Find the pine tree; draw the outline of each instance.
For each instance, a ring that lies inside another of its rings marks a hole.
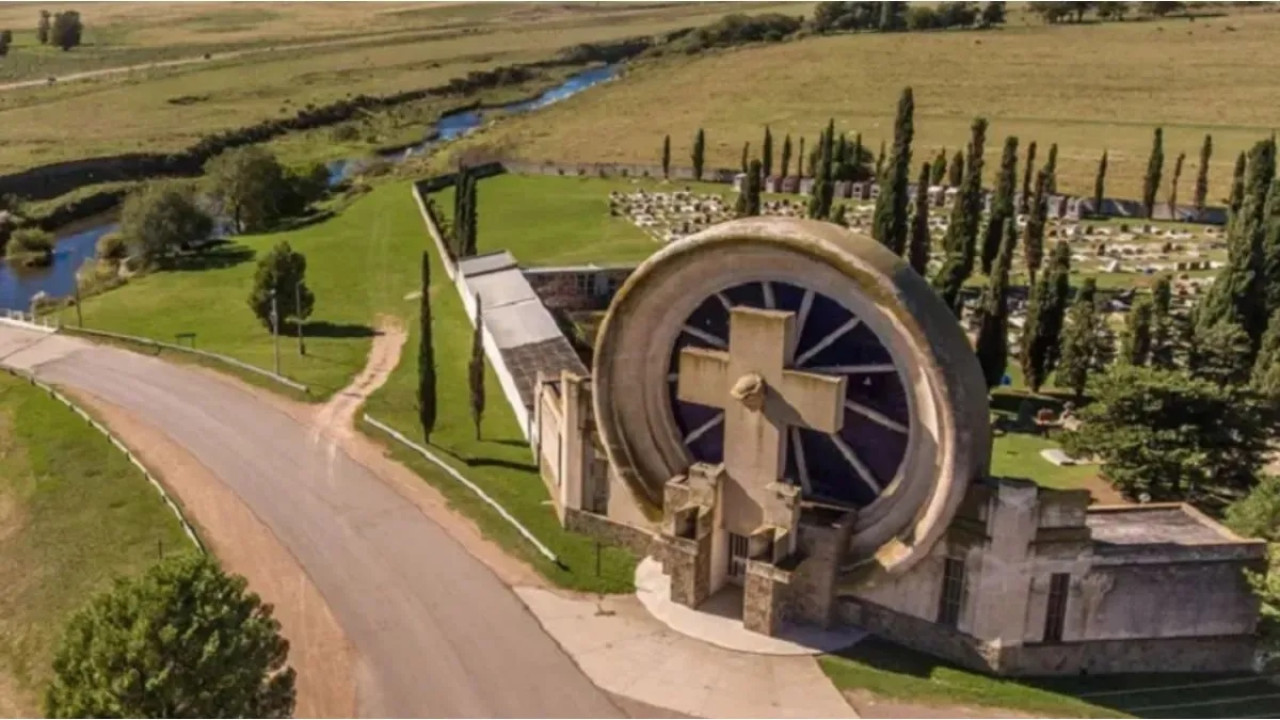
[[[1069,282],[1070,248],[1065,242],[1059,242],[1054,251],[1049,268],[1036,283],[1032,292],[1021,341],[1021,363],[1025,382],[1032,391],[1038,393],[1056,365],[1060,344],[1060,336],[1070,289]]]
[[[788,133],[785,137],[781,152],[781,177],[789,177],[790,166],[792,157],[792,144],[791,137]]]
[[[1172,290],[1170,278],[1166,275],[1161,275],[1152,288],[1150,344],[1150,362],[1153,367],[1171,370],[1174,366],[1175,338],[1172,310]]]
[[[1149,158],[1147,170],[1144,178],[1143,193],[1142,198],[1145,217],[1150,218],[1153,212],[1162,172],[1163,164],[1163,137],[1162,128],[1157,127],[1154,132],[1152,148]]]
[[[693,147],[691,155],[691,159],[693,166],[695,180],[701,181],[703,177],[705,153],[705,135],[703,129],[700,128],[696,133]]]
[[[1034,176],[1034,165],[1036,157],[1037,143],[1033,140],[1028,144],[1027,156],[1024,169],[1022,185],[1022,189],[1018,206],[1018,213],[1022,215],[1028,215],[1031,200],[1031,195],[1033,187],[1032,183]]]
[[[1002,243],[990,274],[990,281],[983,294],[980,304],[979,330],[974,347],[989,389],[998,387],[1004,378],[1008,360],[1008,322],[1007,289],[1016,235],[1014,219],[1011,214],[1004,217],[1005,231],[1001,233]]]
[[[1104,150],[1098,165],[1095,181],[1093,213],[1096,217],[1105,217],[1103,205],[1104,201],[1105,178],[1107,170],[1108,158],[1108,153]]]
[[[1018,137],[1008,136],[1005,142],[997,185],[983,239],[980,259],[983,273],[989,275],[993,264],[1002,247],[1004,230],[1006,226],[1005,219],[1014,215],[1014,194],[1016,190],[1016,173]]]
[[[913,132],[913,111],[914,105],[912,89],[908,87],[902,91],[895,120],[894,143],[879,196],[876,201],[872,224],[872,236],[896,254],[901,255],[905,252],[909,223],[909,173]]]
[[[773,168],[773,140],[770,128],[766,124],[762,148],[762,171],[764,177],[771,177]]]
[[[669,179],[670,175],[671,147],[670,140],[670,136],[668,133],[664,138],[662,154],[662,167],[664,179]]]
[[[947,183],[949,187],[955,188],[959,188],[963,181],[964,173],[964,164],[965,160],[963,150],[958,149],[953,156],[948,169],[948,176]]]
[[[1035,283],[1036,273],[1040,272],[1040,265],[1044,260],[1044,227],[1049,213],[1048,200],[1045,196],[1045,189],[1049,183],[1049,177],[1043,170],[1036,172],[1036,187],[1031,193],[1031,203],[1027,210],[1027,224],[1023,231],[1022,255],[1027,264],[1027,274]]]
[[[932,165],[930,177],[930,185],[937,186],[941,185],[946,178],[948,157],[944,146],[935,158]]]
[[[1130,310],[1121,340],[1120,361],[1129,365],[1144,366],[1149,363],[1151,350],[1153,309],[1151,299],[1142,295],[1135,301]]]
[[[1098,368],[1101,348],[1099,318],[1095,303],[1096,285],[1094,278],[1087,278],[1068,312],[1060,347],[1060,361],[1057,369],[1056,384],[1071,389],[1077,401],[1082,399],[1090,372]]]
[[[1182,172],[1185,159],[1185,153],[1179,153],[1175,161],[1173,173],[1171,178],[1168,203],[1169,207],[1170,219],[1177,220],[1177,204],[1178,188]]]
[[[1044,170],[1047,176],[1047,182],[1045,196],[1046,198],[1057,193],[1056,181],[1056,169],[1058,150],[1058,145],[1055,143],[1050,146]]]
[[[807,157],[805,154],[805,138],[801,135],[799,142],[799,150],[797,156],[797,174],[798,178],[803,179],[805,175],[805,162]]]
[[[973,121],[963,179],[953,207],[950,221],[944,241],[947,258],[939,275],[934,278],[934,286],[944,301],[954,309],[959,310],[958,300],[964,282],[972,273],[974,267],[978,232],[982,208],[982,194],[981,183],[983,168],[983,151],[987,122],[985,118],[978,118]]]
[[[749,165],[749,152],[750,144],[748,140],[743,146],[741,158],[741,173],[747,173]]]
[[[1209,165],[1212,154],[1212,138],[1211,134],[1206,134],[1201,148],[1195,186],[1193,193],[1193,204],[1197,217],[1202,217],[1206,206],[1208,187],[1208,177]]]
[[[485,391],[484,382],[485,360],[483,344],[483,310],[480,296],[477,292],[474,297],[475,307],[475,323],[473,333],[471,353],[468,368],[468,374],[470,394],[470,408],[475,431],[476,440],[481,440],[481,425],[485,403]]]
[[[1262,236],[1263,282],[1266,312],[1269,316],[1280,310],[1280,180],[1273,180],[1265,203]]]
[[[809,218],[827,220],[830,215],[834,193],[832,174],[834,147],[834,120],[831,120],[822,135],[819,151],[820,151],[815,183],[809,205]]]
[[[931,169],[929,163],[923,163],[917,184],[915,196],[915,212],[913,217],[909,245],[908,257],[910,266],[921,276],[925,275],[929,259],[931,240],[929,222],[928,181],[930,177]]]
[[[430,437],[435,425],[437,416],[436,381],[435,364],[432,339],[430,300],[430,266],[428,252],[423,252],[421,262],[421,287],[418,366],[419,375],[418,392],[418,408],[419,420],[422,427],[424,440],[430,443]]]

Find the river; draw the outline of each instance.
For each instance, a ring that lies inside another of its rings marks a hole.
[[[74,223],[55,232],[56,242],[52,263],[48,266],[39,268],[23,268],[0,260],[0,309],[29,310],[33,296],[42,292],[52,296],[68,296],[75,292],[75,273],[87,259],[94,257],[98,239],[120,227],[113,213]],[[441,116],[430,129],[422,143],[380,157],[339,159],[328,164],[331,185],[340,182],[373,161],[401,162],[463,135],[481,126],[488,114],[511,115],[534,111],[560,101],[616,76],[618,65],[590,69],[571,76],[562,83],[533,98],[486,110],[468,110]]]

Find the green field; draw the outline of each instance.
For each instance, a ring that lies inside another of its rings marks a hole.
[[[945,718],[947,708],[959,707],[980,718],[984,707],[1051,717],[1123,717],[1194,718],[1269,717],[1274,711],[1278,688],[1266,679],[1255,675],[1210,673],[1126,675],[1079,678],[997,678],[959,668],[938,659],[870,637],[847,650],[820,658],[821,667],[840,690],[865,690],[877,696],[916,705],[939,706]]]
[[[192,547],[176,520],[154,489],[123,454],[73,412],[43,392],[7,374],[0,374],[0,716],[33,716],[39,712],[39,694],[50,673],[51,658],[66,618],[92,595],[109,587],[112,577],[141,573],[162,553],[190,552]]]
[[[1280,68],[1280,57],[1270,50],[1280,41],[1280,13],[1253,12],[1225,17],[1056,26],[1019,18],[1004,28],[986,32],[871,33],[810,38],[639,63],[629,69],[624,80],[570,99],[542,113],[518,118],[465,141],[530,160],[658,162],[664,134],[671,134],[674,163],[686,165],[696,129],[706,129],[708,165],[737,168],[744,141],[759,149],[764,125],[769,124],[778,142],[786,134],[809,137],[809,148],[829,117],[844,131],[862,131],[865,145],[874,149],[891,136],[896,101],[904,85],[915,89],[915,162],[930,158],[943,146],[953,151],[967,143],[971,118],[980,114],[990,120],[985,152],[988,181],[994,179],[1003,138],[1010,134],[1040,143],[1039,163],[1043,164],[1048,144],[1059,143],[1058,187],[1065,192],[1091,194],[1097,161],[1104,150],[1110,151],[1107,195],[1138,198],[1155,125],[1165,126],[1165,186],[1178,151],[1188,155],[1180,196],[1188,199],[1203,135],[1214,134],[1209,198],[1216,203],[1226,196],[1235,155],[1275,130],[1280,104],[1269,80]]]

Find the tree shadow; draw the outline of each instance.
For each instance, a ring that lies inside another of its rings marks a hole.
[[[521,471],[534,472],[538,472],[538,467],[531,463],[526,462],[512,461],[490,458],[460,458],[469,467],[499,467]]]
[[[359,324],[349,324],[333,323],[326,321],[308,321],[303,324],[302,330],[305,337],[329,338],[368,338],[382,334],[370,326]],[[297,321],[285,321],[281,329],[281,334],[297,335]]]
[[[284,232],[297,230],[326,221],[335,216],[335,212],[330,209],[317,212],[313,212],[309,214],[290,218],[279,223],[273,228],[272,232]]]
[[[236,243],[221,242],[216,244],[208,245],[202,249],[189,251],[164,258],[159,262],[161,269],[172,272],[195,272],[213,269],[223,269],[236,266],[252,259],[256,253],[250,248]]]

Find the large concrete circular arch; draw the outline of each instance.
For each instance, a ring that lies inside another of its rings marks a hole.
[[[643,509],[653,517],[661,513],[663,484],[687,470],[692,460],[675,425],[666,380],[669,352],[691,310],[721,288],[744,282],[768,280],[791,283],[816,290],[848,306],[884,341],[907,390],[912,419],[907,455],[894,480],[873,503],[848,515],[851,532],[846,557],[854,560],[874,558],[886,571],[901,572],[923,557],[945,531],[971,479],[987,474],[991,445],[986,387],[977,360],[953,313],[918,274],[875,240],[832,224],[785,218],[751,218],[721,224],[665,247],[642,264],[617,293],[598,335],[594,365],[594,394],[597,423],[609,460]]]

